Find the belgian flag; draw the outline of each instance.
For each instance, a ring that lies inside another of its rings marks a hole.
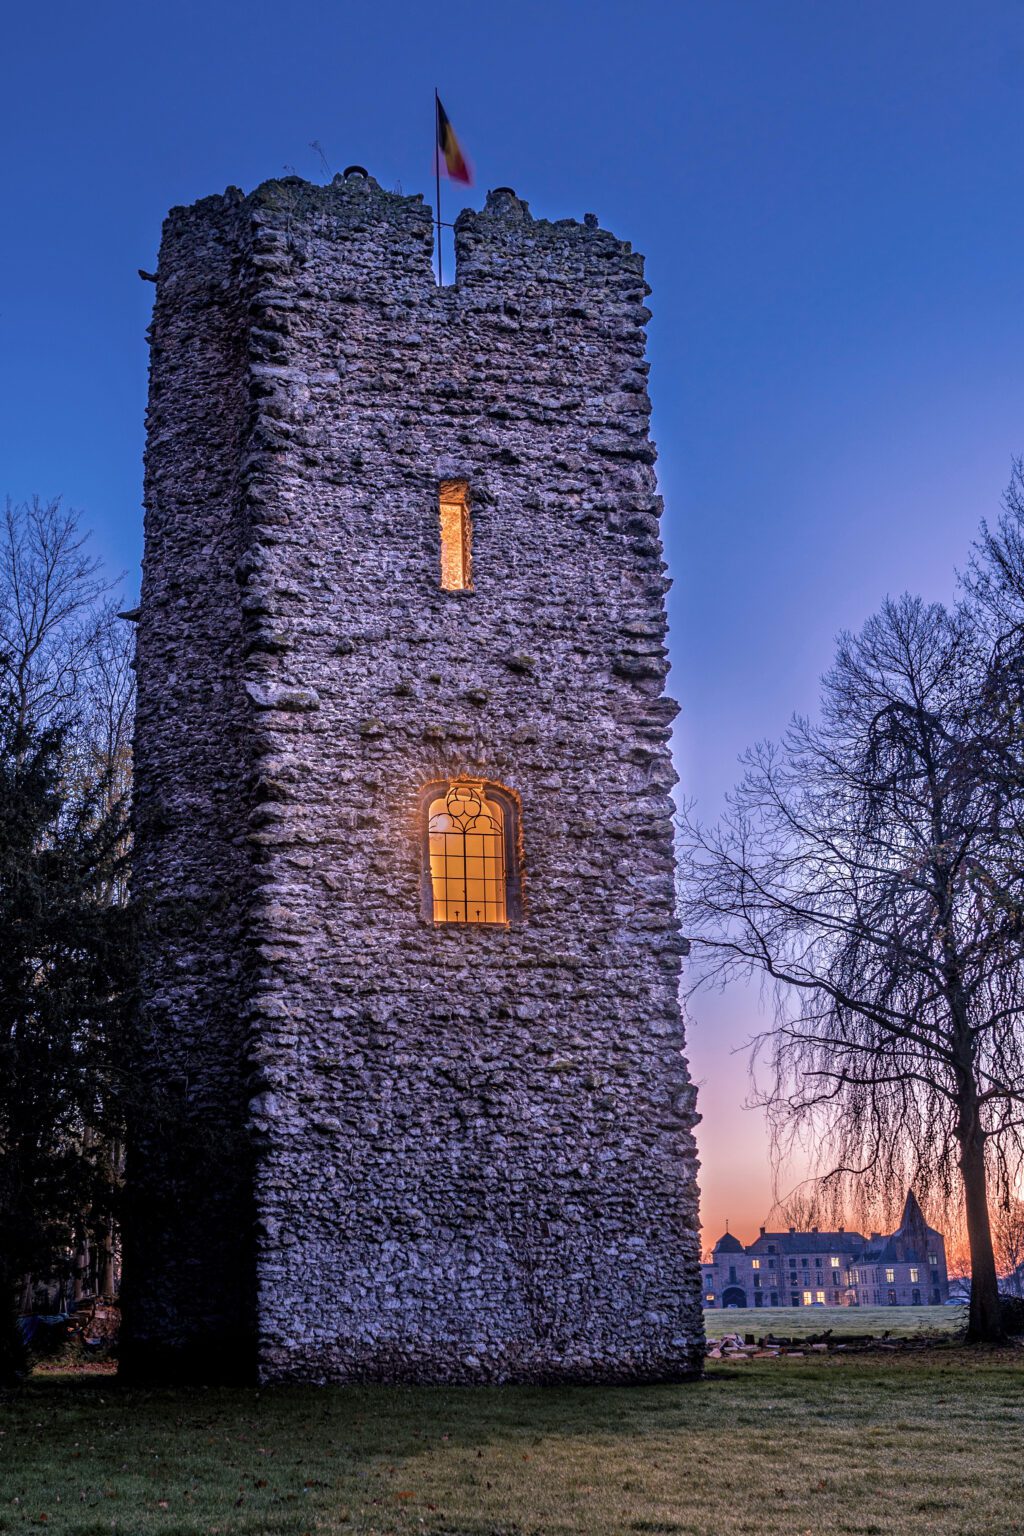
[[[472,183],[472,175],[470,167],[464,156],[450,121],[436,92],[435,91],[436,111],[438,167],[451,179],[468,185]]]

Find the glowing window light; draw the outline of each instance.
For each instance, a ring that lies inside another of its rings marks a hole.
[[[506,924],[506,877],[504,851],[504,817],[500,804],[486,800],[481,789],[468,783],[452,784],[445,797],[433,800],[428,811],[429,848],[434,922]]]
[[[472,531],[468,500],[468,485],[464,482],[446,481],[441,484],[439,497],[441,584],[443,590],[468,590],[472,586],[471,555],[471,541]]]

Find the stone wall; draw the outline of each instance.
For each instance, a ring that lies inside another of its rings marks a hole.
[[[168,1061],[200,1048],[196,1068],[234,1126],[245,1081],[249,1137],[224,1173],[231,1191],[253,1171],[256,1354],[263,1379],[651,1379],[696,1373],[702,1354],[692,1101],[677,993],[682,945],[673,908],[671,701],[664,697],[664,578],[650,438],[642,258],[592,223],[534,221],[516,195],[502,190],[456,222],[457,284],[439,289],[432,278],[432,216],[420,199],[383,193],[372,179],[353,176],[322,188],[291,179],[172,213],[161,252],[154,338],[146,572],[140,640],[140,893],[208,904],[184,943],[152,929],[146,984],[148,1019]],[[507,927],[435,925],[422,913],[423,786],[464,776],[504,787],[521,809],[522,913]],[[438,488],[443,480],[467,481],[473,526],[473,590],[440,590]],[[136,1243],[139,1294],[157,1280],[158,1250]],[[175,831],[154,833],[147,808],[161,796]],[[189,1213],[216,1202],[214,1181],[196,1188]],[[231,335],[219,351],[207,335],[207,313]],[[158,1309],[143,1324],[155,1335],[172,1326]]]
[[[143,919],[136,1105],[127,1158],[129,1202],[125,1223],[123,1368],[127,1374],[244,1374],[255,1347],[252,1180],[247,1115],[245,999],[250,991],[244,944],[253,873],[245,823],[251,792],[249,709],[240,685],[244,642],[235,563],[251,541],[245,513],[243,469],[251,418],[245,341],[248,319],[238,280],[239,252],[249,223],[239,194],[174,212],[165,229],[158,296],[151,329],[151,387],[147,420],[145,553],[137,654],[134,893]]]

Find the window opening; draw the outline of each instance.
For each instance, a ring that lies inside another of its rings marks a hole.
[[[432,801],[428,810],[429,852],[434,921],[438,923],[474,923],[501,924],[507,923],[504,814],[498,802],[486,800],[481,789],[469,783],[452,784],[446,795]]]
[[[443,590],[467,590],[472,588],[471,521],[469,511],[467,482],[446,481],[441,483],[439,497],[441,585]]]

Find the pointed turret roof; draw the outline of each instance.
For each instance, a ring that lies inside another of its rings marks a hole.
[[[912,1188],[908,1188],[905,1203],[898,1230],[903,1230],[910,1226],[919,1224],[928,1229],[921,1208]]]
[[[890,1235],[872,1243],[864,1257],[878,1261],[924,1261],[927,1252],[929,1236],[939,1236],[927,1224],[919,1203],[912,1189],[908,1189],[900,1224]]]

